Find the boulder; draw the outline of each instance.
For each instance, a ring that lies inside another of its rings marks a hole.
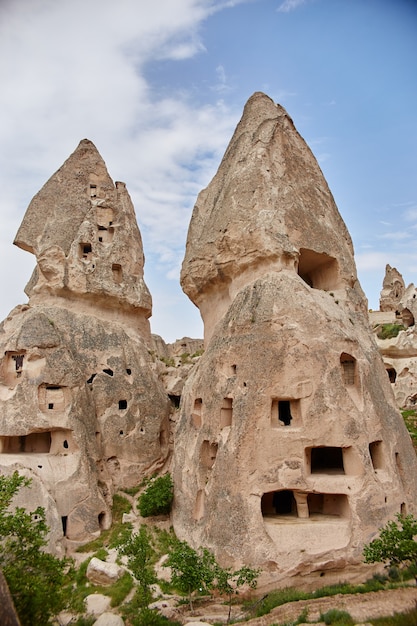
[[[109,586],[116,582],[123,574],[124,569],[115,563],[109,563],[101,560],[95,557],[93,557],[90,561],[87,568],[86,575],[89,581],[96,585],[105,586]]]

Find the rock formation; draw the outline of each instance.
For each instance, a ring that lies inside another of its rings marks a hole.
[[[396,316],[390,322],[401,325],[402,329],[397,335],[387,339],[379,339],[378,334],[380,323],[375,328],[377,344],[383,359],[397,404],[401,408],[410,409],[416,407],[417,401],[417,337],[415,327],[415,319],[417,315],[417,290],[412,282],[404,291],[403,295],[396,305]],[[371,312],[370,316],[371,324],[378,322],[378,313]]]
[[[17,245],[35,254],[38,264],[26,289],[30,304],[15,308],[0,327],[1,358],[0,365],[0,469],[6,473],[16,469],[32,478],[32,487],[19,493],[26,507],[44,505],[51,530],[51,550],[65,535],[67,544],[86,541],[111,525],[112,495],[117,488],[132,486],[163,465],[168,455],[169,400],[153,369],[149,354],[151,298],[143,279],[144,258],[141,239],[130,197],[123,182],[114,184],[98,151],[90,141],[83,139],[75,151],[32,200],[16,237]]]
[[[380,311],[384,312],[393,311],[397,311],[399,303],[405,291],[405,286],[403,278],[396,268],[392,268],[388,263],[386,267],[382,290],[380,296]]]
[[[173,466],[175,493],[173,520],[177,535],[195,546],[207,545],[225,565],[245,563],[265,566],[277,578],[305,571],[337,568],[361,560],[362,546],[395,512],[415,512],[417,463],[406,428],[397,409],[385,370],[369,327],[366,300],[357,279],[351,240],[318,164],[284,109],[260,92],[250,98],[214,179],[199,195],[192,216],[181,276],[183,289],[200,310],[205,328],[205,350],[185,383],[176,433]]]

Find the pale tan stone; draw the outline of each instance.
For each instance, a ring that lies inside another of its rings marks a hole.
[[[417,403],[417,336],[415,330],[415,318],[417,314],[417,290],[412,282],[405,290],[400,300],[396,305],[397,316],[391,323],[401,324],[406,328],[399,332],[397,336],[389,339],[382,340],[378,338],[378,327],[374,328],[375,336],[379,350],[382,356],[395,398],[397,405],[401,408],[414,409]],[[371,324],[375,323],[376,319],[374,312],[370,316]]]
[[[380,296],[380,311],[384,312],[391,311],[398,311],[398,306],[405,291],[405,284],[402,276],[396,268],[392,268],[388,263],[386,267],[382,290]]]
[[[124,184],[112,182],[101,157],[92,143],[85,139],[32,200],[16,237],[16,244],[36,255],[37,265],[27,289],[29,305],[16,307],[0,327],[0,469],[10,471],[17,467],[33,479],[33,488],[23,491],[24,504],[32,506],[35,501],[45,507],[51,531],[50,548],[60,551],[63,537],[68,548],[100,535],[100,530],[110,528],[112,496],[115,490],[135,485],[165,464],[169,451],[169,400],[153,369],[148,350],[150,339],[148,318],[151,312],[151,299],[143,279],[143,249],[133,207]]]
[[[93,557],[89,562],[87,567],[86,574],[87,579],[94,584],[97,585],[109,586],[116,582],[123,575],[124,569],[115,563],[109,563],[101,560],[95,557]]]
[[[183,289],[200,309],[205,328],[205,350],[185,384],[175,438],[173,469],[175,492],[173,519],[176,534],[196,547],[206,544],[225,565],[250,564],[264,567],[275,581],[299,573],[337,569],[362,561],[362,548],[386,521],[399,512],[416,512],[416,458],[368,324],[367,303],[357,278],[351,240],[318,165],[284,109],[259,92],[250,98],[214,180],[199,195],[191,220],[181,277]]]

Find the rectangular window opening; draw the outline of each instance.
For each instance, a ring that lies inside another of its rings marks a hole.
[[[343,460],[343,451],[341,447],[323,446],[319,447],[309,448],[306,450],[307,454],[307,458],[310,462],[311,474],[344,474],[345,472]]]
[[[300,399],[284,399],[272,398],[271,407],[271,425],[273,428],[280,427],[288,427],[299,426],[301,421],[300,404]]]

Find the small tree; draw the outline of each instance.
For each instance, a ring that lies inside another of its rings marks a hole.
[[[417,520],[411,515],[404,516],[400,514],[396,515],[398,522],[390,521],[384,527],[380,529],[380,536],[372,541],[364,547],[363,553],[365,558],[365,562],[369,563],[378,562],[387,563],[391,566],[398,566],[410,564],[417,564],[417,542],[415,538],[417,535]]]
[[[148,531],[146,527],[142,525],[137,534],[131,534],[130,538],[119,548],[119,553],[128,557],[128,566],[139,584],[137,595],[138,604],[142,607],[147,607],[152,597],[150,587],[156,580],[152,562],[154,553],[150,540]]]
[[[139,497],[138,502],[138,509],[141,515],[144,517],[155,515],[167,514],[170,512],[173,498],[173,482],[170,474],[165,474],[165,475],[152,479],[147,488]]]
[[[21,487],[28,487],[31,481],[15,472],[12,476],[0,476],[0,565],[8,584],[19,617],[23,626],[30,626],[34,624],[47,624],[50,618],[61,610],[65,603],[63,588],[65,579],[64,574],[66,562],[44,551],[48,530],[44,509],[40,507],[29,513],[23,508],[10,509],[12,499]]]
[[[216,572],[216,565],[214,557],[207,549],[203,548],[197,551],[192,548],[184,541],[178,541],[170,553],[164,566],[170,566],[172,571],[171,580],[172,584],[180,591],[187,594],[189,599],[190,609],[193,610],[192,597],[193,592],[198,591],[209,591],[212,587]]]
[[[252,589],[255,589],[257,585],[257,581],[260,571],[259,569],[253,569],[247,566],[244,566],[239,569],[234,571],[230,568],[222,568],[217,565],[216,568],[216,580],[215,587],[220,593],[228,596],[229,604],[228,623],[230,622],[232,601],[232,596],[239,593],[239,588],[243,586],[248,586]]]

